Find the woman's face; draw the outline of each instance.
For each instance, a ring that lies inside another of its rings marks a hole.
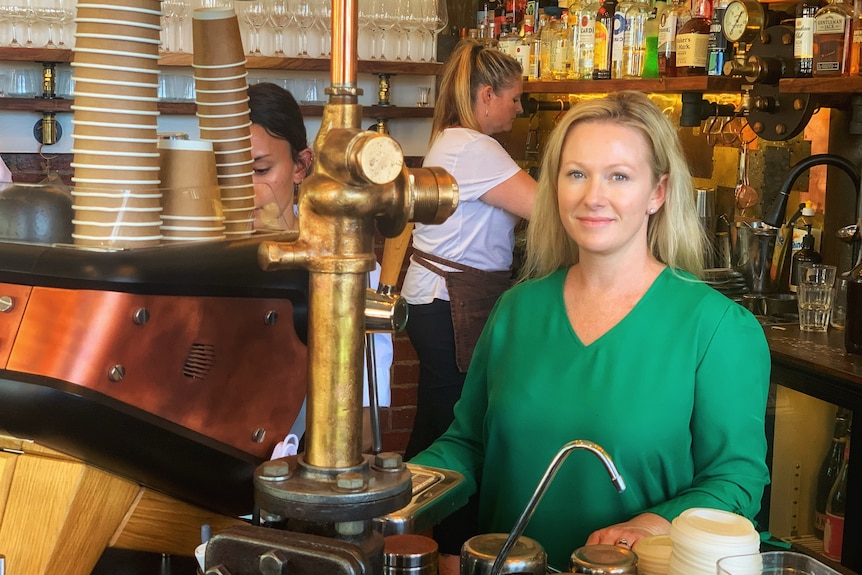
[[[523,82],[519,77],[512,87],[501,89],[498,94],[489,86],[482,87],[479,91],[479,96],[474,110],[474,114],[480,126],[482,133],[489,135],[507,132],[511,130],[515,117],[523,112],[521,100]]]
[[[667,176],[663,175],[657,184],[653,179],[651,151],[645,137],[639,130],[607,121],[588,121],[577,124],[570,130],[563,143],[557,183],[559,212],[564,227],[571,238],[577,243],[581,254],[612,254],[624,251],[647,249],[647,224],[650,210],[658,210],[664,201]]]
[[[254,123],[251,127],[251,142],[254,174],[253,179],[255,186],[255,229],[296,229],[297,225],[293,209],[294,201],[294,185],[300,183],[304,177],[308,163],[294,161],[294,154],[288,141],[271,135],[260,125]],[[301,159],[306,159],[310,163],[310,150],[306,149],[300,152]]]

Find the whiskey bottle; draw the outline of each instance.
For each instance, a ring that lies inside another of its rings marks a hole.
[[[830,492],[839,474],[847,441],[850,418],[850,412],[845,408],[839,407],[835,417],[833,435],[830,445],[819,469],[815,487],[814,516],[814,524],[815,534],[819,537],[823,537],[826,510]]]
[[[694,16],[678,30],[676,40],[676,60],[677,76],[706,76],[706,67],[708,59],[708,46],[711,26],[712,6],[712,0],[699,0],[695,10]]]
[[[849,72],[850,75],[858,75],[862,74],[862,0],[855,0],[854,5],[852,22],[851,27],[851,42]]]
[[[676,37],[679,30],[691,17],[691,13],[686,3],[681,0],[672,0],[671,4],[661,13],[659,23],[658,50],[658,58],[659,76],[664,77],[673,77],[677,76],[676,47]]]
[[[817,11],[822,5],[821,0],[801,0],[796,9],[794,48],[795,77],[811,77],[813,68],[814,18]]]
[[[851,43],[851,28],[853,16],[853,7],[844,0],[830,0],[829,4],[822,7],[815,13],[814,31],[813,76],[845,76],[849,74],[849,54]]]
[[[723,32],[723,19],[729,0],[719,0],[713,7],[707,51],[708,51],[707,75],[712,76],[722,76],[725,62],[731,59],[732,55],[732,44],[729,43]]]
[[[593,79],[610,79],[612,76],[613,58],[613,38],[614,20],[617,4],[617,0],[604,0],[601,5],[597,13],[595,24],[595,61],[593,73]]]
[[[837,478],[830,492],[826,510],[826,518],[824,528],[824,556],[837,561],[841,561],[844,530],[844,523],[848,481],[847,482],[850,443],[845,444],[842,466]]]
[[[592,79],[595,63],[595,39],[596,19],[600,4],[599,0],[587,0],[582,4],[581,16],[579,26],[579,34],[577,51],[578,65],[578,79]]]

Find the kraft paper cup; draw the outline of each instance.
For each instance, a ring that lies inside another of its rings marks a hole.
[[[79,139],[88,137],[95,138],[107,138],[109,141],[115,139],[131,138],[133,140],[151,142],[157,140],[157,128],[149,126],[141,126],[137,128],[116,127],[96,125],[92,123],[77,123],[73,125],[73,135]]]
[[[118,21],[129,21],[158,22],[162,14],[160,2],[153,0],[142,2],[133,0],[128,3],[122,2],[86,2],[77,4],[76,19],[85,18],[97,15],[104,17],[108,15]]]
[[[137,53],[125,51],[114,51],[106,49],[87,49],[75,50],[73,53],[73,62],[108,67],[114,66],[124,69],[131,68],[158,71],[158,52],[156,51],[155,55],[151,53]]]
[[[163,189],[161,204],[163,208],[163,214],[169,216],[192,218],[211,217],[223,217],[223,213],[220,198],[220,192],[217,186],[198,187]]]
[[[77,220],[73,220],[74,229],[77,234],[94,237],[98,236],[105,237],[145,237],[157,235],[161,235],[161,221],[158,219],[145,222],[131,222],[127,221],[119,222],[92,222]]]
[[[127,153],[123,154],[115,153],[111,150],[101,151],[82,151],[73,148],[73,163],[86,166],[91,165],[95,165],[115,167],[153,167],[158,168],[159,164],[159,158],[157,153]]]
[[[163,246],[166,244],[181,245],[185,243],[207,241],[225,240],[227,236],[223,235],[208,237],[179,237],[163,236],[162,241]]]
[[[139,190],[121,188],[117,186],[107,187],[103,189],[91,187],[79,187],[74,188],[72,192],[76,209],[112,210],[151,211],[161,212],[161,194],[153,191],[158,189],[153,187]]]
[[[192,16],[193,44],[195,48],[193,54],[193,63],[198,66],[214,66],[226,64],[232,64],[244,60],[244,49],[240,32],[239,23],[234,9],[230,7],[218,7],[214,8],[203,8],[194,10]]]
[[[74,220],[79,221],[102,223],[113,222],[151,222],[160,219],[161,207],[133,208],[129,207],[123,208],[119,208],[96,206],[85,206],[73,204],[72,208],[74,211]]]
[[[72,235],[74,244],[82,247],[99,248],[106,250],[122,250],[155,247],[159,245],[162,236],[147,238],[124,238],[120,237],[114,238],[89,237],[73,233]]]
[[[116,9],[128,12],[140,12],[153,14],[157,15],[161,15],[161,5],[160,0],[89,0],[78,4],[79,9],[82,7],[88,9]]]
[[[116,35],[126,37],[134,37],[154,41],[158,41],[160,36],[160,23],[118,21],[100,17],[80,17],[76,19],[76,33],[85,34],[103,34],[107,30]]]
[[[73,69],[77,78],[106,78],[115,77],[120,80],[129,81],[145,81],[156,82],[160,72],[159,69],[154,69],[131,66],[133,67],[104,64],[100,64],[84,61],[77,61],[70,63]]]
[[[74,141],[73,146],[75,150],[83,153],[100,152],[107,151],[146,154],[151,153],[157,150],[157,140],[145,138],[112,138],[84,135],[77,135],[73,133],[72,137]]]
[[[117,97],[110,98],[102,95],[96,96],[86,95],[75,93],[75,102],[78,109],[99,110],[112,113],[117,113],[123,111],[134,111],[138,113],[157,116],[159,111],[157,98],[139,99],[133,99]]]
[[[247,72],[233,73],[228,72],[224,76],[202,77],[195,74],[194,79],[195,89],[201,91],[206,91],[222,89],[236,89],[244,86],[248,87],[247,78]]]
[[[180,237],[209,237],[222,235],[225,230],[224,224],[213,226],[179,226],[168,224],[163,222],[161,228],[163,236]]]
[[[211,131],[216,137],[219,132],[234,130],[242,130],[250,134],[250,128],[252,124],[248,114],[227,118],[219,120],[208,118],[199,118],[198,121],[199,128],[207,131]]]
[[[128,119],[110,113],[111,118],[105,118],[106,114],[95,114],[88,119],[84,119],[88,114],[76,114],[72,120],[73,128],[79,127],[94,128],[112,128],[126,130],[128,134],[132,134],[139,130],[148,134],[152,130],[158,130],[157,122],[133,122]]]
[[[131,89],[138,90],[144,90],[140,95],[144,97],[152,97],[152,90],[158,90],[158,85],[157,78],[149,77],[144,77],[134,80],[121,80],[112,75],[106,78],[94,77],[86,77],[74,76],[75,85],[78,92],[117,93],[136,93],[134,92],[126,92]]]
[[[115,125],[120,125],[135,124],[150,127],[157,127],[159,113],[158,109],[151,111],[146,111],[119,109],[109,109],[90,107],[72,105],[73,117],[73,121],[92,122],[100,122]]]
[[[80,52],[84,49],[97,49],[106,48],[119,51],[133,53],[148,53],[154,46],[157,51],[161,42],[157,39],[155,40],[147,38],[137,38],[133,36],[123,36],[111,34],[93,33],[75,33],[75,50]]]
[[[203,140],[160,140],[158,144],[163,187],[169,189],[200,188],[204,189],[217,188],[218,180],[215,154],[211,143]]]
[[[243,83],[247,85],[247,79],[248,75],[247,66],[247,62],[244,58],[235,62],[223,63],[212,66],[203,66],[192,64],[193,70],[193,74],[196,84],[199,83],[202,89],[217,89],[223,81],[230,84],[237,83]]]

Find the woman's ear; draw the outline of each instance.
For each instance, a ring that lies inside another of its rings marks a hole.
[[[666,173],[661,175],[649,202],[649,213],[655,213],[664,203],[666,199],[666,195],[669,178],[669,174]]]
[[[309,148],[305,148],[299,152],[298,156],[299,158],[295,165],[293,180],[295,184],[301,183],[310,170],[313,159],[313,151]]]

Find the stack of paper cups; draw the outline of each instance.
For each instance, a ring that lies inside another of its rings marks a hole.
[[[73,236],[75,244],[109,248],[131,248],[157,245],[160,241],[159,158],[157,142],[160,6],[159,0],[99,0],[99,4],[83,2],[77,5],[75,42],[72,65],[74,70],[73,149],[75,230]]]
[[[193,13],[193,36],[194,40],[193,63],[195,78],[197,112],[201,139],[212,142],[225,222],[225,235],[229,237],[249,236],[253,231],[254,213],[254,193],[249,112],[244,52],[237,17],[232,7],[196,9]]]
[[[638,575],[668,575],[669,562],[672,546],[670,535],[656,535],[642,538],[636,542],[632,549],[638,557]]]
[[[753,554],[759,551],[760,537],[751,521],[741,516],[725,511],[706,508],[693,508],[685,511],[672,521],[670,533],[672,548],[669,561],[668,575],[715,575],[717,561],[726,556]]]
[[[178,140],[166,139],[159,142],[162,189],[162,231],[164,243],[172,243],[218,239],[223,239],[225,228],[212,143],[201,140]]]

